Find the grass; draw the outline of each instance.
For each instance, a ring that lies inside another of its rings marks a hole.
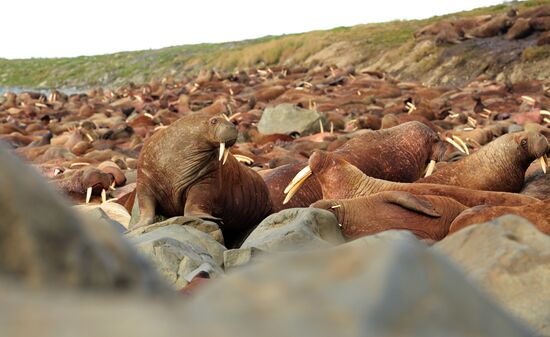
[[[33,59],[8,60],[0,58],[0,86],[49,87],[64,87],[114,86],[124,84],[130,81],[147,81],[153,78],[160,78],[173,74],[178,78],[195,74],[204,67],[230,71],[252,67],[279,65],[306,65],[311,56],[338,42],[346,42],[355,49],[350,51],[362,56],[360,61],[374,58],[384,52],[401,46],[412,41],[414,31],[438,20],[488,14],[495,14],[507,11],[511,5],[503,4],[421,20],[397,21],[359,25],[351,27],[339,27],[329,30],[279,36],[268,36],[257,39],[216,44],[203,44],[169,47],[161,49],[69,58]],[[548,49],[536,47],[524,52],[523,59],[531,60],[548,55]],[[513,5],[520,9],[550,3],[550,0],[531,0]]]

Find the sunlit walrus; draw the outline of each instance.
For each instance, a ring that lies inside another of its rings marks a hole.
[[[271,205],[267,188],[261,177],[254,171],[241,164],[229,153],[228,148],[234,144],[237,138],[237,131],[234,125],[220,115],[210,115],[201,113],[185,116],[164,129],[157,132],[146,141],[138,159],[137,196],[140,212],[140,221],[134,227],[151,224],[156,213],[167,216],[188,215],[219,221],[224,237],[226,245],[230,246],[237,242],[266,216],[271,212]]]
[[[366,175],[354,166],[330,153],[317,151],[310,157],[308,166],[298,173],[286,188],[287,193],[286,202],[290,199],[293,195],[310,176],[316,177],[322,187],[323,199],[347,199],[367,196],[386,191],[403,191],[418,195],[433,195],[449,197],[454,199],[464,205],[470,207],[479,205],[510,206],[526,205],[532,203],[541,203],[538,199],[514,193],[483,191],[473,190],[455,186],[419,183],[399,183],[373,178]]]
[[[478,190],[513,192],[518,192],[522,189],[526,170],[535,159],[539,159],[546,170],[546,163],[542,157],[549,151],[550,147],[546,138],[539,133],[531,132],[519,132],[504,135],[489,143],[476,152],[462,158],[461,160],[443,165],[431,175],[418,181],[424,183],[452,185]],[[455,137],[456,142],[464,144],[461,138]]]

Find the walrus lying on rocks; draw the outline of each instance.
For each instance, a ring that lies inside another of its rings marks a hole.
[[[324,199],[347,199],[368,196],[385,191],[403,191],[418,195],[432,195],[449,197],[468,207],[480,205],[507,206],[518,206],[533,203],[542,203],[537,199],[519,194],[511,193],[473,190],[455,186],[419,183],[397,183],[373,178],[366,175],[357,168],[347,162],[328,152],[317,151],[309,158],[309,165],[297,174],[286,189],[288,192],[287,199],[290,199],[293,195],[310,176],[316,177],[321,186]]]
[[[441,240],[447,235],[451,222],[467,207],[451,198],[432,195],[415,195],[407,192],[397,191],[386,191],[369,196],[351,199],[329,200],[321,200],[314,203],[310,207],[325,209],[335,214],[345,236],[350,239],[355,239],[362,236],[374,234],[383,231],[395,229],[402,229],[409,230],[422,239]]]
[[[547,139],[539,133],[531,132],[518,132],[501,136],[484,146],[480,150],[465,157],[458,161],[443,165],[431,175],[417,181],[423,183],[451,185],[478,190],[513,192],[518,192],[522,189],[526,170],[535,159],[542,158],[550,149]],[[541,162],[545,169],[546,164],[543,158]]]
[[[200,113],[183,117],[166,128],[152,135],[145,143],[138,159],[137,185],[136,189],[140,213],[140,221],[133,228],[151,224],[156,213],[170,217],[179,215],[194,216],[221,222],[221,227],[225,242],[229,247],[238,241],[271,212],[271,204],[267,188],[261,177],[254,171],[241,164],[229,153],[228,148],[236,142],[238,132],[234,125],[228,121],[221,115],[211,115]]]
[[[453,220],[450,226],[449,233],[453,233],[471,225],[484,223],[507,214],[514,214],[523,217],[531,222],[542,232],[550,236],[550,209],[547,201],[520,206],[490,206],[482,205],[475,207],[466,210]]]
[[[428,163],[442,159],[446,148],[435,132],[425,125],[419,122],[409,122],[387,129],[368,132],[363,135],[353,138],[333,152],[335,156],[347,161],[369,176],[392,181],[407,182],[413,182],[420,178]],[[293,200],[284,202],[284,189],[293,176],[306,166],[306,162],[282,166],[265,175],[264,179],[268,187],[275,212],[285,208],[300,207],[306,207],[318,200],[322,199],[322,194],[319,182],[314,179],[308,179],[301,189],[296,192]]]

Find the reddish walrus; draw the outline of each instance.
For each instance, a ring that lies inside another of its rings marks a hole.
[[[480,224],[489,221],[506,214],[514,214],[525,218],[535,225],[540,231],[550,236],[550,208],[547,201],[520,206],[478,206],[466,210],[457,217],[452,223],[449,230],[449,234],[471,225]]]
[[[447,234],[452,221],[467,207],[451,198],[431,195],[416,195],[401,191],[388,191],[375,194],[371,196],[351,199],[321,200],[314,203],[310,206],[323,209],[333,212],[342,228],[342,232],[348,239],[355,239],[362,236],[374,234],[383,231],[395,229],[402,230],[409,230],[421,239],[428,239],[437,241],[443,239]]]
[[[484,146],[476,152],[465,157],[458,161],[442,165],[431,175],[417,181],[421,183],[426,183],[451,185],[478,190],[510,192],[518,192],[522,190],[526,170],[535,159],[541,158],[544,169],[546,165],[543,157],[550,149],[547,139],[542,134],[534,132],[518,132],[501,136]],[[460,142],[460,138],[455,139]]]
[[[271,205],[267,188],[261,177],[253,170],[241,164],[229,153],[228,148],[236,142],[238,132],[234,125],[226,120],[222,115],[211,115],[200,113],[183,117],[166,128],[154,134],[145,143],[138,159],[137,184],[136,188],[141,220],[133,228],[151,224],[156,213],[171,217],[179,215],[194,216],[220,222],[220,226],[226,245],[230,247],[239,241],[270,213]]]
[[[412,182],[421,177],[428,163],[437,161],[443,157],[446,147],[439,139],[438,135],[427,126],[419,122],[409,122],[387,129],[369,132],[350,140],[333,152],[337,157],[345,160],[354,165],[362,171],[370,176],[391,181]],[[322,193],[319,183],[316,179],[309,179],[288,203],[282,203],[285,197],[284,189],[292,178],[301,170],[307,166],[306,162],[281,166],[264,175],[264,179],[268,187],[275,212],[286,208],[299,207],[306,207],[318,200],[322,199]]]
[[[403,191],[418,195],[432,195],[449,197],[468,207],[473,207],[478,205],[509,206],[518,206],[542,202],[537,199],[519,194],[503,192],[483,191],[473,190],[455,186],[421,183],[397,183],[370,177],[361,172],[358,168],[328,152],[317,151],[309,158],[309,165],[297,174],[287,187],[288,194],[285,200],[289,200],[310,176],[316,177],[320,183],[324,199],[348,199],[367,196],[386,191]]]

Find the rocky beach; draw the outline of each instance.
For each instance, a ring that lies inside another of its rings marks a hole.
[[[31,89],[5,86],[0,94],[0,336],[172,336],[177,334],[215,336],[550,336],[550,229],[548,157],[550,150],[550,79],[543,74],[526,78],[517,74],[535,65],[511,59],[529,48],[546,48],[550,41],[550,4],[525,8],[511,7],[497,14],[439,20],[413,32],[414,48],[447,46],[454,54],[476,48],[490,48],[499,57],[493,68],[469,70],[459,64],[438,65],[431,78],[413,79],[414,67],[426,66],[428,59],[391,61],[391,53],[369,65],[336,62],[329,56],[325,62],[303,65],[274,64],[230,70],[204,66],[196,73],[173,74],[117,86],[82,86],[90,89]],[[470,73],[454,82],[457,72]]]

